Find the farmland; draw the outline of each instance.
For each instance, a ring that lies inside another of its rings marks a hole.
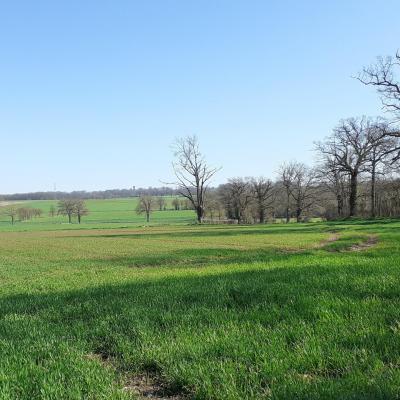
[[[143,382],[155,387],[152,398],[235,399],[275,399],[304,398],[311,399],[398,398],[400,391],[400,247],[400,222],[393,220],[239,226],[193,226],[193,211],[155,211],[150,226],[145,226],[142,216],[136,216],[130,199],[87,202],[91,212],[81,226],[64,224],[66,218],[46,216],[51,202],[32,202],[33,206],[43,207],[45,217],[13,226],[4,219],[0,224],[0,399],[128,399],[146,395]]]
[[[87,225],[91,228],[102,226],[107,227],[117,227],[136,226],[144,223],[145,219],[141,216],[136,214],[135,209],[137,204],[138,198],[127,198],[125,199],[99,200],[87,200],[86,203],[90,212],[88,216],[83,219],[83,226]],[[48,215],[51,205],[57,207],[57,201],[47,200],[42,201],[26,201],[10,203],[18,207],[32,207],[41,209],[43,212],[43,216],[30,221],[16,224],[11,230],[39,230],[48,229],[52,230],[57,229],[77,229],[76,219],[72,225],[67,224],[68,220],[65,216],[59,215],[52,217]],[[174,211],[171,203],[173,198],[166,196],[166,210],[160,211],[155,210],[152,214],[151,220],[152,224],[171,224],[190,223],[195,221],[194,211],[189,210],[184,210]],[[7,217],[1,214],[1,210],[7,207],[0,204],[0,230],[9,230],[10,221]]]

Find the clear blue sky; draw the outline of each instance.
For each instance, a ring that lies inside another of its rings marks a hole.
[[[380,113],[380,103],[372,89],[364,87],[350,77],[379,55],[393,54],[400,46],[400,0],[277,1],[227,0],[192,1],[74,0],[62,1],[16,0],[0,2],[0,171],[0,193],[51,190],[55,181],[59,190],[120,188],[135,186],[157,186],[171,179],[171,144],[176,136],[196,134],[207,157],[212,164],[224,167],[214,182],[219,183],[232,176],[264,175],[273,177],[281,161],[295,159],[309,163],[313,161],[313,142],[327,135],[340,118],[365,114],[376,115]]]

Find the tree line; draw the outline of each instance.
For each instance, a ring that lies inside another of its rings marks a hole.
[[[134,187],[130,189],[115,189],[100,191],[76,191],[68,192],[58,191],[38,192],[7,194],[0,195],[0,200],[9,201],[42,200],[49,200],[80,199],[86,200],[93,199],[111,199],[118,198],[137,197],[141,195],[162,196],[173,196],[179,194],[175,188],[164,186],[166,187],[158,187],[138,188]]]
[[[399,176],[400,164],[400,82],[397,75],[400,71],[400,54],[396,53],[395,57],[378,58],[376,63],[363,69],[356,78],[363,84],[376,87],[384,109],[390,117],[354,117],[341,120],[325,139],[315,144],[316,162],[312,167],[294,161],[280,165],[278,177],[273,181],[265,177],[255,178],[235,177],[217,188],[210,188],[208,184],[210,180],[219,170],[208,165],[200,151],[197,137],[189,137],[178,140],[175,147],[175,159],[173,166],[179,194],[189,200],[196,213],[198,223],[208,219],[242,222],[264,222],[268,219],[283,218],[288,222],[293,218],[300,222],[312,216],[320,216],[328,219],[361,216],[362,217],[400,217],[400,183]]]

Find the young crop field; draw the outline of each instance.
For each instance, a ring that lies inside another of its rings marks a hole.
[[[1,222],[0,243],[0,399],[166,399],[399,399],[400,390],[400,221],[354,221],[350,222],[240,226],[206,226],[190,225],[194,218],[192,211],[162,211],[152,226],[144,226],[143,217],[134,215],[134,207],[126,200],[88,202],[91,212],[82,226],[60,224],[47,216],[32,222],[12,224]],[[108,205],[111,216],[103,209]]]
[[[67,216],[57,215],[57,208],[58,202],[55,200],[37,200],[32,201],[8,202],[4,204],[0,203],[0,231],[5,230],[20,231],[70,229],[77,229],[77,220],[73,218],[73,224],[68,224]],[[122,198],[124,199],[88,200],[85,202],[89,211],[89,215],[83,217],[81,229],[87,225],[89,228],[104,227],[122,227],[135,226],[146,223],[143,215],[138,215],[135,210],[138,202],[138,198]],[[195,222],[195,215],[193,210],[182,210],[174,211],[172,204],[172,200],[176,197],[165,196],[165,210],[159,211],[157,204],[155,204],[151,217],[151,224],[185,224]],[[1,212],[13,205],[16,207],[29,207],[41,209],[43,213],[41,217],[22,222],[17,222],[14,227],[10,228],[10,219]],[[52,206],[55,208],[56,215],[50,217],[49,213]]]

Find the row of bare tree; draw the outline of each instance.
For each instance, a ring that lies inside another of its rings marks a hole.
[[[16,205],[11,205],[11,206],[4,209],[2,213],[4,215],[10,218],[11,223],[14,224],[17,219],[20,221],[27,221],[32,219],[33,218],[39,217],[41,216],[43,212],[41,209],[29,207],[19,207]]]
[[[219,169],[208,166],[200,151],[196,137],[189,137],[177,140],[175,150],[175,159],[173,166],[176,178],[175,184],[180,194],[188,200],[196,212],[198,222],[202,222],[206,217],[222,219],[226,218],[242,222],[265,222],[267,215],[271,216],[282,215],[288,222],[293,215],[300,222],[305,214],[323,215],[327,217],[382,216],[400,216],[399,203],[400,117],[400,83],[396,75],[400,72],[400,53],[393,58],[378,58],[377,63],[369,67],[364,68],[357,78],[362,84],[375,86],[382,100],[383,109],[391,114],[391,119],[362,117],[342,120],[325,140],[314,144],[318,160],[315,167],[311,168],[296,162],[285,163],[280,167],[278,179],[274,182],[265,178],[235,178],[216,189],[209,189],[209,182]]]

